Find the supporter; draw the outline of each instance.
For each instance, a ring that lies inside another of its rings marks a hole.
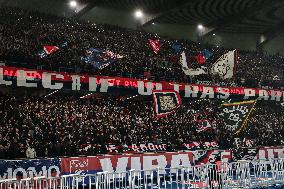
[[[102,153],[106,153],[105,144],[113,144],[117,146],[148,143],[154,143],[171,144],[172,150],[183,150],[183,143],[217,141],[222,148],[232,148],[234,141],[234,137],[232,133],[224,128],[224,123],[220,113],[219,107],[223,101],[217,99],[213,100],[204,100],[184,99],[181,107],[173,114],[164,118],[157,119],[153,112],[153,100],[131,99],[123,101],[118,100],[114,97],[104,95],[99,98],[81,99],[77,96],[62,94],[57,94],[57,96],[51,96],[47,98],[35,97],[26,97],[22,99],[7,95],[1,95],[0,100],[0,115],[2,118],[0,121],[0,144],[1,154],[7,158],[18,158],[25,157],[25,153],[31,144],[35,151],[34,156],[42,157],[75,156],[80,154],[91,155]],[[273,102],[258,102],[245,130],[243,132],[241,137],[254,140],[255,145],[277,145],[281,144],[284,132],[283,128],[284,116],[278,112],[284,111],[280,105]],[[202,131],[198,131],[199,123],[196,119],[208,121],[212,125],[212,129]],[[86,152],[80,151],[80,145],[89,144],[100,146],[99,148],[93,147]]]
[[[5,157],[5,152],[4,154],[5,150],[3,145],[0,145],[0,159],[4,159]],[[1,139],[0,139],[1,141],[3,140]]]
[[[284,57],[277,55],[270,55],[249,51],[240,51],[235,77],[224,81],[220,78],[209,75],[202,75],[190,78],[184,74],[179,63],[180,53],[174,53],[171,47],[175,42],[181,44],[182,50],[186,50],[193,68],[197,66],[193,57],[205,48],[214,54],[206,63],[208,67],[229,49],[201,45],[188,40],[176,40],[143,31],[126,29],[121,27],[102,24],[97,24],[53,16],[37,12],[3,6],[0,10],[0,44],[0,61],[6,61],[7,65],[59,71],[139,78],[145,78],[159,81],[164,80],[196,83],[204,81],[208,81],[215,85],[240,85],[250,87],[257,87],[266,86],[279,89],[283,84]],[[50,157],[83,155],[92,155],[106,152],[105,144],[113,144],[119,146],[144,143],[171,144],[171,151],[183,150],[182,144],[193,142],[217,141],[222,148],[229,148],[233,146],[235,136],[229,131],[225,129],[223,120],[219,113],[220,100],[205,100],[187,99],[183,101],[183,105],[173,114],[165,118],[157,119],[153,112],[153,103],[150,99],[143,100],[133,99],[121,101],[106,95],[100,98],[86,99],[81,99],[74,95],[67,95],[51,96],[47,98],[33,97],[16,98],[12,95],[0,95],[0,158],[25,158],[28,152],[29,157]],[[278,145],[283,143],[284,128],[283,128],[284,116],[278,112],[283,112],[283,107],[274,102],[258,102],[241,137],[254,140],[255,145]],[[118,62],[101,69],[94,69],[90,64],[86,64],[82,59],[90,48],[99,48],[112,51],[123,56]],[[157,38],[164,44],[156,56],[148,43],[148,38]],[[44,45],[54,45],[59,47],[58,51],[43,58],[38,55],[42,50]],[[205,131],[197,131],[200,123],[196,119],[206,121],[211,124],[213,129]],[[81,152],[80,145],[89,144],[94,145],[86,152]],[[30,149],[30,144],[34,150]]]
[[[34,148],[29,145],[28,146],[26,152],[26,158],[31,159],[37,158],[36,157],[36,153]]]
[[[282,137],[283,139],[284,129],[283,123],[284,119],[284,116],[280,114],[282,113],[284,109],[278,102],[276,107],[274,103],[268,102],[261,102],[262,106],[256,106],[256,107],[252,113],[251,118],[249,121],[249,126],[245,136],[248,136],[254,140],[258,144],[262,146],[270,146],[283,144]]]
[[[126,29],[121,27],[102,24],[97,24],[48,15],[42,13],[24,10],[18,8],[4,7],[0,9],[0,15],[2,19],[0,23],[0,60],[6,60],[8,65],[33,68],[39,68],[51,70],[116,76],[133,77],[144,77],[158,81],[162,80],[190,82],[196,82],[205,80],[218,84],[222,83],[226,85],[236,84],[251,87],[267,86],[270,87],[281,87],[283,83],[282,75],[284,58],[279,55],[271,55],[250,51],[240,51],[235,78],[224,81],[220,78],[209,75],[202,75],[191,78],[184,74],[179,63],[179,53],[175,53],[171,47],[175,43],[181,44],[181,50],[187,49],[191,65],[194,69],[196,65],[193,57],[205,48],[214,54],[204,66],[209,66],[228,50],[209,46],[200,45],[191,41],[185,40],[176,40],[143,31]],[[112,51],[124,57],[116,63],[102,69],[95,69],[90,65],[81,60],[90,48],[99,48]],[[158,38],[164,44],[157,56],[153,53],[148,42],[149,38]],[[58,51],[41,59],[39,54],[43,49],[43,45],[54,45],[60,48]],[[19,63],[11,63],[16,60]]]

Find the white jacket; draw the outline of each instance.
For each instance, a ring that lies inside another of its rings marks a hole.
[[[36,158],[36,152],[34,148],[28,147],[28,149],[26,151],[26,157],[30,159]]]

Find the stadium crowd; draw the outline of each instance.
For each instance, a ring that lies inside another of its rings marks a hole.
[[[228,84],[234,83],[249,87],[255,87],[264,86],[277,87],[282,86],[283,77],[282,79],[284,57],[279,55],[267,55],[262,53],[242,51],[239,52],[239,60],[235,77],[224,81],[219,78],[208,75],[202,75],[190,78],[184,74],[179,63],[180,54],[182,50],[187,49],[189,58],[188,62],[192,63],[192,67],[195,67],[196,62],[194,58],[202,50],[206,49],[213,53],[213,55],[204,66],[209,66],[228,50],[221,48],[199,44],[188,40],[176,40],[165,37],[161,37],[153,33],[148,33],[142,30],[133,30],[120,27],[81,21],[69,18],[62,18],[33,11],[7,7],[0,8],[1,21],[0,22],[0,61],[23,62],[26,64],[12,64],[14,65],[52,70],[105,75],[148,78],[158,81],[158,80],[196,82],[202,80],[211,81],[217,84],[224,82]],[[89,48],[100,48],[114,52],[123,56],[118,62],[102,69],[94,69],[90,64],[86,64],[82,59]],[[46,57],[42,58],[38,55],[42,50],[44,45],[54,45],[60,48],[58,51]],[[161,50],[157,55],[152,52],[148,39],[159,39],[162,44]],[[172,47],[173,43],[174,44],[180,44],[182,49],[176,54]]]
[[[81,155],[86,153],[80,151],[80,146],[86,144],[98,145],[105,146],[105,144],[126,145],[149,143],[158,144],[171,144],[173,150],[184,150],[181,144],[193,142],[208,142],[215,141],[219,144],[221,148],[232,148],[234,141],[234,137],[233,133],[225,129],[223,120],[220,115],[220,100],[211,100],[185,99],[182,106],[173,114],[167,117],[157,119],[154,114],[153,109],[153,102],[148,99],[135,99],[123,100],[116,97],[108,96],[93,97],[86,99],[82,99],[73,95],[59,94],[45,98],[43,97],[31,97],[17,98],[14,96],[1,94],[0,101],[0,115],[2,119],[0,121],[0,158],[46,157],[67,156]],[[252,115],[247,127],[242,133],[242,137],[253,140],[256,145],[277,145],[282,144],[284,129],[283,131],[284,116],[278,110],[284,111],[282,106],[264,102],[258,102]],[[100,153],[106,153],[105,148],[101,148],[88,152],[88,156]],[[200,120],[205,121],[211,125],[209,129],[200,130],[200,124],[204,124]]]
[[[206,49],[214,54],[205,64],[208,68],[222,55],[228,51],[227,49],[200,44],[187,40],[176,40],[139,30],[132,30],[115,26],[86,22],[68,18],[63,18],[32,11],[8,7],[1,7],[0,12],[0,61],[6,61],[7,65],[50,70],[103,75],[108,76],[119,76],[151,79],[157,81],[163,80],[170,81],[190,82],[209,81],[215,84],[235,84],[239,86],[254,87],[266,86],[280,88],[283,83],[284,57],[277,55],[269,55],[256,52],[240,51],[235,77],[225,81],[209,74],[191,77],[185,75],[179,62],[181,52],[186,49],[192,67],[198,66],[194,58],[199,52]],[[173,150],[183,150],[182,144],[196,141],[201,142],[217,141],[221,148],[229,148],[233,146],[235,136],[225,128],[224,120],[220,115],[221,100],[212,100],[184,99],[181,107],[173,114],[164,118],[157,119],[154,114],[152,100],[140,97],[127,100],[105,95],[96,98],[82,99],[75,95],[60,94],[47,97],[27,97],[19,98],[12,95],[2,94],[0,90],[0,158],[46,157],[69,156],[81,155],[80,146],[84,144],[96,144],[102,146],[106,144],[123,145],[146,143],[160,144],[165,143],[171,144]],[[246,128],[239,137],[253,140],[256,146],[275,145],[283,144],[284,122],[283,107],[275,102],[265,102],[261,101],[255,106]],[[90,48],[99,48],[111,51],[123,56],[118,62],[101,69],[96,69],[82,60]],[[45,57],[40,57],[39,53],[43,50],[43,45],[53,45],[59,47],[58,51]],[[163,44],[158,54],[154,54],[147,39],[158,39]],[[106,149],[101,148],[93,150],[90,155],[105,153]],[[173,44],[180,44],[181,48],[178,53],[171,48]],[[201,124],[210,124],[210,129],[200,130]]]

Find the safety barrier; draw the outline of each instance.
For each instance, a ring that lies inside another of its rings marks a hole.
[[[20,179],[10,179],[0,180],[0,189],[45,189],[49,188],[49,189],[53,188],[53,189],[61,187],[60,182],[62,178],[60,177],[55,177],[47,178],[44,176],[41,177],[28,178]]]
[[[241,161],[229,163],[211,164],[196,165],[188,167],[168,168],[157,168],[153,170],[132,170],[118,173],[102,172],[94,174],[75,174],[63,175],[60,177],[56,177],[46,178],[45,176],[39,177],[20,179],[12,179],[0,180],[1,189],[77,189],[81,188],[94,189],[146,189],[150,188],[167,189],[216,189],[255,188],[267,188],[273,186],[279,186],[284,185],[284,159],[273,159],[268,161],[264,160],[246,161]]]

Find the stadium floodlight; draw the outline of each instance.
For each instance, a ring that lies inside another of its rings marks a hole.
[[[217,34],[213,33],[213,37],[214,36]]]
[[[135,17],[138,18],[142,18],[143,16],[143,12],[140,10],[136,10],[135,13]]]
[[[199,24],[198,27],[199,30],[201,30],[205,27],[201,24]]]
[[[69,2],[70,7],[74,8],[75,7],[77,6],[77,2],[74,0],[73,0]]]
[[[152,25],[155,25],[154,21],[153,23],[152,21]]]

